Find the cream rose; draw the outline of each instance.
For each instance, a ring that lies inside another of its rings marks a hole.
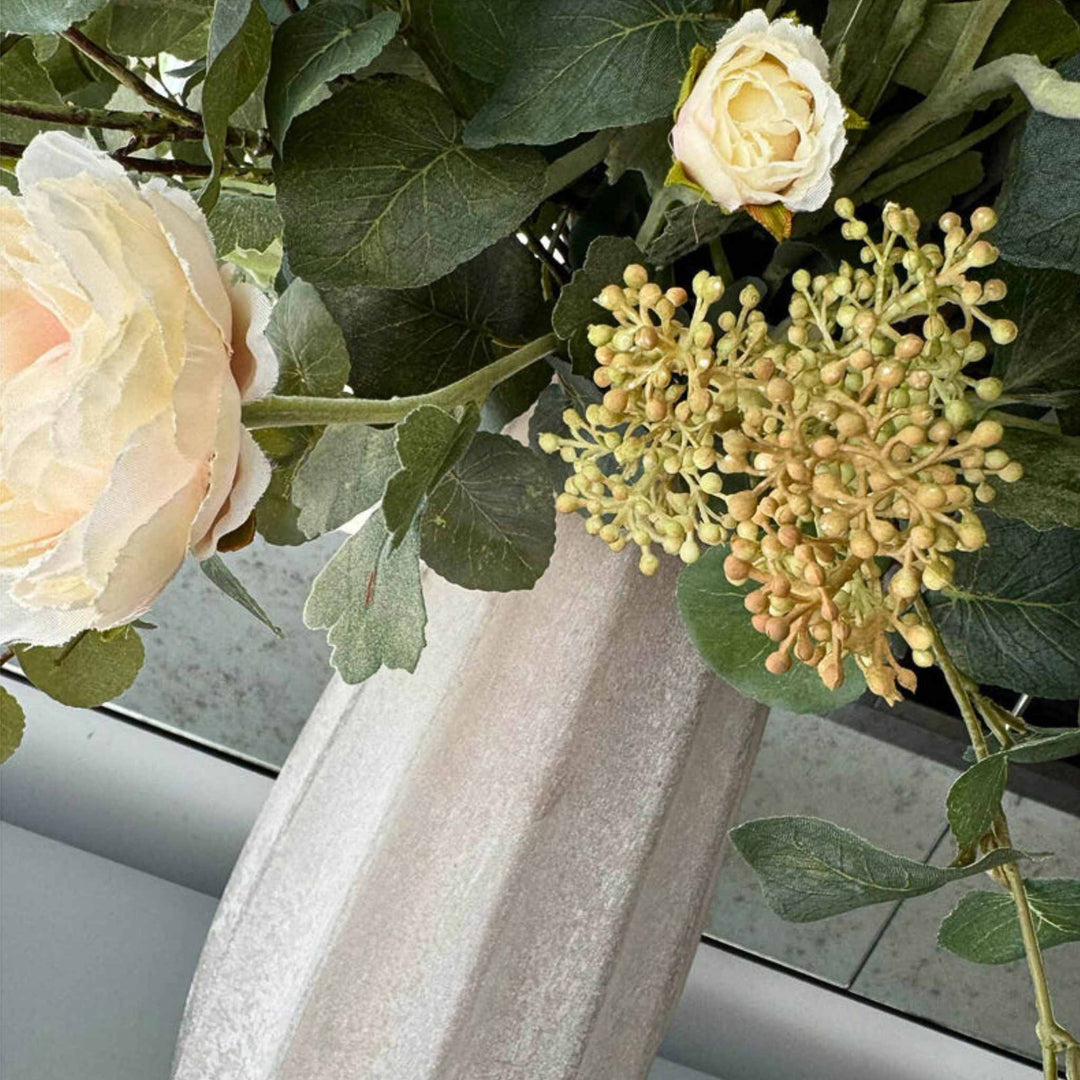
[[[157,179],[137,187],[110,157],[64,133],[47,133],[34,138],[17,167],[20,197],[0,188],[0,641],[58,645],[84,630],[116,627],[145,612],[191,551],[198,559],[212,555],[221,537],[245,522],[270,478],[269,464],[241,423],[241,403],[266,394],[277,380],[277,362],[263,334],[270,313],[266,297],[217,266],[214,244],[202,213],[188,194]]]
[[[782,18],[771,22],[760,9],[746,13],[721,39],[680,110],[672,134],[673,151],[685,174],[728,213],[749,205],[765,205],[779,202],[792,211],[809,211],[822,207],[831,189],[830,171],[845,147],[845,110],[836,91],[828,84],[828,58],[811,29]]]

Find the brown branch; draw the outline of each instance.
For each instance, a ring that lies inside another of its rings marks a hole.
[[[117,58],[87,37],[80,31],[72,28],[59,35],[80,52],[110,74],[120,83],[141,97],[155,108],[181,126],[202,129],[202,120],[198,114],[180,105],[156,91]]]

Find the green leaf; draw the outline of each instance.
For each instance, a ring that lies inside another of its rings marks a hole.
[[[324,0],[290,17],[275,35],[265,97],[267,122],[272,140],[279,150],[292,120],[324,98],[326,84],[339,76],[354,73],[372,62],[396,34],[401,19],[396,11],[374,11],[367,0]]]
[[[945,162],[924,174],[900,186],[890,193],[890,200],[913,209],[922,220],[935,220],[951,205],[954,198],[977,187],[982,182],[984,174],[982,153],[975,150],[969,150]]]
[[[446,580],[466,588],[501,591],[532,588],[549,564],[555,541],[554,506],[548,474],[542,462],[525,447],[507,436],[482,432],[476,435],[466,454],[450,468],[428,499],[420,524],[422,559]]]
[[[1003,519],[985,510],[979,514],[987,533],[987,544],[976,553],[956,554],[954,580],[949,587],[926,596],[944,643],[959,667],[977,681],[1043,697],[1071,699],[1080,696],[1080,531],[1064,528],[1036,532],[1021,521]]]
[[[573,408],[583,417],[589,404],[600,403],[603,394],[590,378],[574,374],[570,365],[564,361],[549,358],[549,366],[555,370],[556,379],[541,393],[529,422],[529,444],[547,466],[551,484],[556,492],[562,492],[565,480],[573,473],[573,467],[557,454],[549,455],[539,449],[539,435],[550,432],[565,438],[571,434],[562,417],[566,409]]]
[[[315,537],[339,527],[373,505],[382,497],[387,481],[399,468],[394,428],[378,429],[359,424],[329,425],[298,468],[293,480],[292,500],[299,509],[298,527],[309,537]]]
[[[1041,729],[1035,738],[1030,738],[1000,753],[1011,761],[1024,764],[1045,762],[1064,759],[1080,754],[1080,729],[1064,729],[1056,732],[1051,729]]]
[[[1068,270],[1075,274],[1080,273],[1080,171],[1075,167],[1080,155],[1080,121],[1064,119],[1036,111],[1029,114],[1020,143],[1018,158],[1002,195],[1001,224],[992,237],[1005,259],[1022,266]],[[1080,81],[1080,54],[1059,66],[1060,75],[1073,82]]]
[[[662,188],[672,163],[672,152],[668,141],[672,127],[672,120],[667,115],[646,123],[625,128],[617,132],[610,142],[605,160],[607,183],[613,186],[629,170],[636,170],[644,177],[649,194],[653,196]]]
[[[940,926],[938,944],[969,961],[986,964],[1000,964],[1023,959],[1025,951],[1014,901],[1009,893],[979,891],[964,896]],[[1080,941],[1080,881],[1067,879],[1027,879],[1025,884],[1039,945],[1044,950],[1063,943]]]
[[[286,395],[319,396],[338,396],[349,378],[349,357],[342,332],[313,286],[301,279],[294,279],[274,307],[267,329],[267,335],[279,358],[280,371],[275,393]]]
[[[445,94],[455,112],[465,118],[472,116],[489,96],[490,85],[474,77],[457,65],[447,52],[436,27],[436,10],[443,0],[410,0],[409,43],[422,60],[427,73],[426,81],[432,81]]]
[[[119,85],[114,77],[88,59],[66,41],[54,39],[56,47],[50,56],[43,55],[43,50],[38,50],[39,59],[57,91],[66,101],[79,106],[91,108],[104,108],[111,101]],[[44,39],[38,38],[36,44]]]
[[[992,306],[995,317],[1007,317],[1016,322],[1019,333],[1013,344],[995,348],[993,374],[1003,380],[1005,396],[1036,404],[1060,408],[1080,403],[1080,282],[1074,274],[1058,271],[1043,271],[996,264],[996,276],[1005,281],[1009,291],[1003,301]]]
[[[29,103],[49,107],[63,107],[64,102],[36,57],[32,40],[25,39],[18,42],[0,57],[0,80],[4,100]],[[68,126],[49,123],[4,114],[2,119],[3,139],[25,145],[40,131],[51,130],[73,130]]]
[[[1024,465],[1025,475],[1016,483],[995,483],[996,495],[993,501],[993,511],[1001,517],[1021,519],[1034,528],[1044,531],[1061,525],[1080,530],[1080,438],[1016,428],[1006,428],[1000,447]]]
[[[950,788],[946,802],[949,824],[960,852],[973,851],[992,825],[999,810],[1007,779],[1008,763],[1004,756],[991,755],[962,773]]]
[[[623,272],[627,265],[644,262],[644,256],[631,239],[623,237],[601,236],[591,242],[582,267],[574,272],[570,282],[563,288],[552,312],[552,328],[559,337],[568,342],[568,349],[576,372],[585,373],[595,368],[594,349],[587,340],[588,326],[593,323],[611,322],[610,313],[596,304],[596,298],[604,287],[610,284],[623,284]]]
[[[528,0],[430,0],[431,27],[443,51],[453,64],[481,82],[494,83],[504,76],[511,64],[520,36],[522,19],[530,7]]]
[[[273,198],[228,190],[222,192],[212,212],[208,215],[207,220],[214,238],[219,258],[225,258],[235,250],[264,250],[276,239],[282,235],[283,225]]]
[[[744,694],[768,705],[800,713],[824,714],[857,699],[865,689],[865,682],[853,658],[849,656],[844,664],[844,683],[832,692],[823,684],[816,670],[795,660],[788,673],[773,676],[764,666],[765,658],[777,647],[770,639],[754,630],[743,601],[751,585],[734,586],[727,582],[722,564],[730,550],[726,544],[708,549],[697,562],[686,567],[680,575],[677,590],[680,613],[691,639],[706,662],[720,677]]]
[[[424,499],[466,451],[476,431],[479,419],[476,407],[464,409],[459,419],[437,406],[423,405],[413,411],[396,426],[396,451],[401,467],[387,482],[383,502],[383,513],[394,549],[401,543],[412,524]]]
[[[687,203],[680,203],[666,210],[663,219],[663,227],[647,246],[645,255],[659,267],[669,264],[750,220],[745,214],[728,214],[716,206],[702,199]]]
[[[218,176],[222,165],[229,121],[233,113],[243,105],[260,84],[269,67],[272,33],[271,24],[258,0],[215,0],[208,41],[206,76],[203,84],[202,113],[205,132],[203,143],[214,171],[200,192],[200,203],[205,212],[211,210],[218,196],[219,186]]]
[[[61,33],[76,23],[84,19],[104,5],[105,0],[6,0],[0,7],[0,31],[27,34]],[[5,98],[9,94],[5,86]]]
[[[55,647],[14,646],[23,671],[33,684],[62,704],[80,707],[95,707],[116,698],[133,683],[144,661],[144,649],[137,631],[129,625],[110,631],[84,631],[64,645]]]
[[[299,509],[293,502],[292,490],[296,475],[308,455],[317,444],[324,430],[322,427],[292,427],[276,429],[257,429],[251,433],[272,464],[271,481],[256,506],[256,529],[271,544],[285,546],[297,546],[307,542],[310,537],[301,530],[298,523]]]
[[[215,554],[199,562],[200,569],[213,584],[271,630],[278,638],[284,638],[284,633],[270,618],[262,607],[250,594],[245,587],[232,572],[220,555]]]
[[[291,270],[320,286],[361,284],[393,288],[417,287],[437,279],[514,229],[541,199],[545,163],[540,153],[519,147],[474,152],[460,142],[461,123],[445,99],[429,87],[397,75],[349,86],[292,123],[282,159],[275,165],[279,205],[285,224],[286,246]]]
[[[25,730],[25,715],[17,699],[0,685],[0,764],[6,762],[20,746]]]
[[[889,853],[845,828],[815,817],[786,816],[755,819],[735,828],[730,834],[735,847],[757,874],[767,905],[784,920],[795,922],[814,921],[872,904],[909,899],[935,890],[947,884],[1025,856],[1013,850],[997,850],[966,867],[941,868]]]
[[[520,30],[518,45],[504,78],[465,130],[467,144],[482,148],[505,143],[552,144],[583,132],[646,122],[672,111],[693,46],[713,44],[729,24],[716,18],[706,22],[712,6],[709,0],[552,0],[532,8],[531,18]]]
[[[358,286],[322,290],[323,299],[343,330],[352,360],[350,383],[357,396],[379,398],[426,393],[463,378],[548,330],[550,307],[541,293],[538,261],[511,236],[496,243],[443,278],[417,289],[393,290]]]
[[[417,531],[409,529],[400,545],[392,550],[381,512],[375,514],[348,540],[316,577],[304,610],[304,623],[311,629],[328,629],[327,640],[332,647],[331,663],[350,685],[364,681],[382,666],[414,671],[425,643],[426,614],[421,587]]]
[[[112,52],[124,56],[149,57],[164,51],[183,60],[196,60],[206,55],[210,19],[213,6],[211,0],[113,0],[83,29],[87,34]]]

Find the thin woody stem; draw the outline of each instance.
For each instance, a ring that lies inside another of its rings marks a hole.
[[[180,105],[156,91],[117,58],[73,27],[59,35],[80,52],[110,74],[121,84],[131,90],[163,114],[184,127],[202,129],[202,119],[198,114]]]
[[[127,152],[115,152],[109,156],[130,171],[150,174],[197,178],[208,177],[211,173],[210,166],[199,163],[191,163],[170,159],[137,157]],[[225,165],[225,175],[260,183],[272,182],[272,170],[251,166],[233,166]],[[0,142],[0,157],[19,159],[27,149],[25,145],[6,142]]]
[[[494,387],[554,351],[559,343],[556,335],[548,333],[456,382],[425,394],[385,399],[333,398],[270,396],[244,406],[242,417],[244,425],[250,429],[321,425],[336,423],[393,424],[403,419],[416,408],[427,405],[451,408],[472,402],[482,403]]]
[[[1015,862],[1008,862],[1000,868],[1015,905],[1027,962],[1035,996],[1038,1016],[1037,1032],[1041,1046],[1045,1080],[1057,1080],[1057,1054],[1078,1045],[1076,1039],[1056,1022],[1040,945],[1023,879]],[[989,756],[990,751],[968,689],[968,679],[958,670],[946,648],[923,598],[919,595],[914,602],[921,621],[932,631],[934,639],[933,649],[936,662],[941,669],[959,708],[977,759],[981,761]],[[1007,838],[1008,828],[1004,812],[1000,809],[996,831]]]

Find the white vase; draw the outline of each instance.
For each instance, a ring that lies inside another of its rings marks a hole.
[[[415,675],[384,671],[359,688],[332,681],[296,744],[236,866],[212,928],[189,997],[174,1068],[176,1080],[634,1080],[647,1072],[695,950],[726,832],[741,797],[766,713],[708,673],[686,637],[673,604],[677,559],[651,580],[640,576],[631,553],[614,556],[574,518],[561,521],[553,566],[531,593],[469,593],[428,574],[429,643]]]

